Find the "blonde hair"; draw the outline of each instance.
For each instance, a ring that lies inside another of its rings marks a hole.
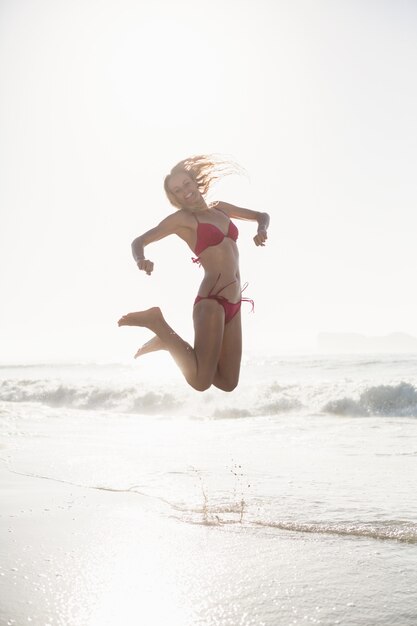
[[[179,209],[183,208],[179,203],[175,195],[168,187],[171,176],[176,174],[185,173],[196,183],[201,194],[205,197],[215,181],[225,176],[233,174],[242,173],[243,169],[236,163],[231,160],[226,159],[216,155],[211,154],[209,155],[198,155],[190,157],[181,161],[174,166],[164,180],[164,188],[167,196],[171,204]]]

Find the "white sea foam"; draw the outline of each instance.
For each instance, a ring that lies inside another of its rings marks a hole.
[[[383,540],[393,540],[406,543],[417,544],[417,524],[409,521],[394,520],[381,522],[380,521],[364,522],[357,521],[337,523],[309,522],[301,522],[271,521],[267,522],[259,521],[252,522],[254,526],[266,527],[302,533],[309,533],[335,535],[353,537],[359,537]]]
[[[417,387],[405,381],[392,385],[382,384],[376,385],[333,383],[318,381],[297,385],[281,386],[277,384],[257,384],[251,387],[245,386],[240,394],[222,395],[216,391],[206,394],[196,394],[186,389],[173,386],[137,385],[116,383],[112,384],[107,381],[82,382],[51,379],[7,379],[0,382],[0,401],[14,404],[33,403],[56,408],[114,411],[125,413],[170,415],[176,414],[220,418],[241,418],[264,415],[305,415],[323,412],[330,415],[347,416],[386,416],[417,417]]]
[[[301,533],[324,535],[335,535],[347,537],[355,537],[382,540],[389,540],[412,544],[417,544],[417,524],[408,520],[366,521],[323,522],[317,521],[264,520],[253,517],[246,511],[245,502],[243,501],[227,507],[206,507],[192,511],[182,519],[190,523],[212,526],[242,525],[242,527],[270,529]]]
[[[85,384],[63,383],[59,381],[47,379],[31,380],[7,380],[0,383],[0,401],[19,403],[39,403],[51,407],[61,408],[59,407],[93,410],[99,409],[137,412],[146,414],[168,412],[179,405],[180,401],[171,394],[154,390],[139,390],[134,387],[114,387],[104,384]]]
[[[369,387],[362,392],[358,400],[348,397],[330,401],[323,407],[323,411],[337,415],[360,416],[398,416],[417,417],[417,388],[407,382],[402,382],[397,385],[381,385]]]

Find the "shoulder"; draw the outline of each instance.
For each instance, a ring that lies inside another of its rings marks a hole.
[[[184,210],[179,210],[170,214],[166,217],[158,224],[158,228],[166,230],[170,230],[171,232],[175,232],[179,228],[184,227],[187,223],[187,217]]]
[[[221,201],[216,202],[216,208],[224,212],[230,218],[236,218],[244,220],[258,220],[262,214],[260,212],[245,208]]]
[[[214,201],[211,206],[214,208],[223,212],[230,217],[232,217],[234,212],[238,207],[235,206],[229,203],[222,201]]]
[[[157,229],[165,234],[176,234],[183,238],[187,231],[189,231],[195,228],[196,221],[192,214],[188,211],[183,209],[179,209],[162,220],[158,226]]]

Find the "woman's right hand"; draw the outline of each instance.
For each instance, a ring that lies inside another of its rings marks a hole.
[[[145,259],[140,259],[137,263],[138,268],[142,271],[145,271],[147,275],[151,275],[152,272],[154,268],[154,264],[152,261]]]

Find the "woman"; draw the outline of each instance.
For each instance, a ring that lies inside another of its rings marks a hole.
[[[194,349],[177,335],[167,323],[158,307],[125,315],[118,322],[119,326],[139,326],[148,328],[155,333],[154,337],[137,351],[135,357],[158,350],[168,350],[182,371],[188,383],[196,390],[203,391],[213,385],[225,391],[232,391],[237,385],[239,377],[242,347],[240,306],[242,301],[241,292],[237,244],[238,231],[230,218],[256,221],[259,225],[254,240],[256,246],[265,246],[269,221],[268,214],[245,209],[223,202],[207,204],[205,197],[212,183],[219,178],[236,170],[232,165],[204,155],[189,158],[177,164],[165,179],[164,186],[169,200],[179,210],[165,218],[162,222],[133,241],[132,252],[139,269],[151,275],[155,265],[144,254],[144,247],[169,235],[175,234],[185,241],[197,257],[192,260],[199,263],[204,270],[204,277],[194,304],[193,315],[195,334]]]

